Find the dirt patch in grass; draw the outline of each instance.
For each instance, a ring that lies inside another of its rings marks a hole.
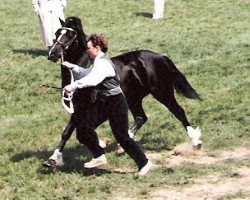
[[[239,168],[239,178],[226,178],[222,179],[217,175],[211,175],[206,178],[200,179],[194,179],[188,184],[183,187],[179,188],[175,187],[170,187],[165,189],[161,189],[150,194],[150,199],[155,200],[167,199],[169,200],[186,199],[184,200],[203,199],[218,199],[223,198],[240,199],[245,199],[243,198],[250,199],[250,187],[249,189],[250,181],[250,168]]]
[[[250,169],[245,166],[236,169],[237,177],[224,177],[217,174],[211,174],[205,178],[199,178],[190,180],[189,183],[178,187],[170,186],[153,192],[149,194],[149,199],[156,200],[174,200],[185,199],[185,200],[202,199],[250,199]],[[211,156],[204,151],[200,151],[192,152],[183,156],[175,156],[171,153],[157,154],[148,154],[148,157],[156,163],[160,161],[164,166],[168,167],[172,167],[180,165],[183,163],[206,164],[207,165],[218,164],[230,159],[237,160],[241,160],[245,159],[250,158],[250,150],[246,148],[238,148],[230,151],[226,151],[214,152]]]

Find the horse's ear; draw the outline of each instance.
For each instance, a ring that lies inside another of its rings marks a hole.
[[[65,21],[63,21],[60,17],[59,20],[63,28],[65,25]]]

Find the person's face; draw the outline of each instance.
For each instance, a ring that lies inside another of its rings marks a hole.
[[[98,46],[95,47],[93,46],[91,41],[90,40],[87,44],[87,49],[88,47],[87,52],[90,56],[93,60],[98,54],[100,50],[100,47]]]

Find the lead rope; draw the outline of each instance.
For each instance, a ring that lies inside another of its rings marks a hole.
[[[62,91],[62,98],[61,100],[62,104],[66,111],[70,113],[70,114],[74,113],[74,108],[72,100],[73,98],[73,92],[69,94],[65,93],[64,88]],[[68,70],[70,71],[71,79],[71,85],[74,81],[74,78],[73,73],[69,68]],[[63,52],[61,55],[61,63],[65,62],[64,61]],[[64,102],[67,101],[69,102],[69,106]]]

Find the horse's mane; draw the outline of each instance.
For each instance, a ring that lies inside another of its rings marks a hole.
[[[83,30],[82,23],[81,24],[81,19],[75,16],[70,17],[66,18],[65,23],[65,25],[63,26],[74,29],[77,33],[78,39],[83,48],[87,48],[86,39],[87,37]]]

